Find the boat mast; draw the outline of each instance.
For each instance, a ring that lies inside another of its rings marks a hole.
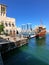
[[[40,26],[43,26],[42,20],[40,18]]]

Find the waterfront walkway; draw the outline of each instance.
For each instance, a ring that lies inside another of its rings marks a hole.
[[[21,37],[19,36],[15,37],[17,36],[14,37],[2,35],[0,35],[1,39],[0,37],[0,44],[5,44],[9,43],[14,42],[14,43],[20,41],[27,39],[28,38],[24,38],[22,35]]]
[[[0,36],[0,48],[2,52],[2,53],[7,52],[16,48],[24,45],[28,43],[28,39],[23,37],[24,36],[18,37],[20,36],[15,37],[5,36]]]

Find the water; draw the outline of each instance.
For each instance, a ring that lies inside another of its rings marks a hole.
[[[3,65],[1,54],[0,52],[0,65]]]
[[[3,61],[4,65],[49,65],[49,34],[47,34],[45,38],[37,39],[34,38],[29,40],[29,43],[21,47],[9,52],[6,54],[4,54],[3,59]]]

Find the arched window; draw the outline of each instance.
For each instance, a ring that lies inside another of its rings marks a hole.
[[[9,26],[7,25],[9,24],[5,23],[6,26]]]
[[[12,32],[12,30],[9,31]]]
[[[8,30],[5,31],[8,33]]]
[[[10,28],[11,26],[11,24],[9,23]]]
[[[10,32],[10,37],[12,34],[12,30],[10,30],[9,34]]]
[[[15,32],[15,31],[16,30],[12,31]]]
[[[13,28],[14,26],[14,24],[12,23]]]
[[[13,30],[13,34],[15,37],[16,32],[15,34],[15,30]]]
[[[18,30],[16,33],[17,34],[19,34]]]

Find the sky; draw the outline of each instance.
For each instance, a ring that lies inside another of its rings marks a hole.
[[[49,30],[49,0],[0,0],[0,3],[6,4],[7,6],[7,16],[10,17],[17,19],[16,20],[16,26],[21,26],[23,24],[32,23],[32,25],[33,29],[35,25],[40,25],[40,20],[42,20],[42,24],[46,26],[47,30]]]

